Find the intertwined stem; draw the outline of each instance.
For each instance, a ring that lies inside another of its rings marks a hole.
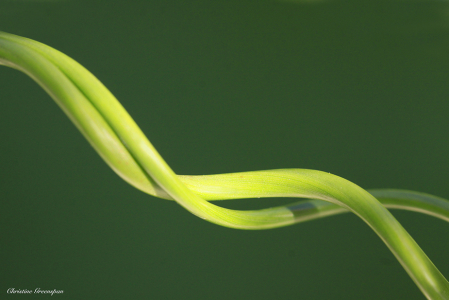
[[[32,40],[0,32],[0,63],[24,72],[34,79],[57,103],[111,168],[128,183],[147,193],[161,198],[172,199],[197,216],[219,225],[241,229],[264,229],[278,227],[346,211],[354,212],[373,229],[385,243],[428,299],[449,299],[449,283],[400,224],[378,200],[384,202],[388,207],[415,210],[449,220],[449,201],[428,195],[404,191],[377,190],[371,194],[354,184],[340,177],[319,171],[299,169],[289,169],[202,176],[178,176],[169,167],[115,97],[88,71],[69,57],[50,47]],[[206,200],[232,199],[250,197],[296,197],[316,199],[268,209],[246,211],[232,210],[214,205]]]

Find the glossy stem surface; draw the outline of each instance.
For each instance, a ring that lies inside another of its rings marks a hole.
[[[286,169],[228,174],[193,177],[176,175],[158,153],[123,107],[107,89],[87,70],[69,57],[54,49],[38,42],[6,33],[0,32],[0,63],[19,70],[29,75],[52,97],[111,168],[128,183],[145,192],[162,198],[173,199],[195,215],[219,225],[241,229],[264,229],[284,226],[296,223],[303,218],[301,204],[287,205],[267,209],[243,211],[227,209],[214,205],[204,199],[227,199],[253,197],[299,197],[326,201],[356,214],[374,230],[390,249],[410,276],[428,299],[449,299],[449,284],[412,238],[384,206],[372,195],[358,186],[340,177],[320,171],[299,169]],[[408,201],[407,207],[414,207],[419,211],[429,211],[428,202],[418,201],[405,197],[404,192],[400,197],[403,203]],[[315,202],[315,207],[320,216],[329,215],[332,209]],[[433,203],[431,207],[435,215],[443,215],[447,207]],[[384,195],[385,202],[393,200],[397,204],[398,197],[393,197],[387,191]]]

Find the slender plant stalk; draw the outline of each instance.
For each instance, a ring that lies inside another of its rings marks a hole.
[[[265,229],[279,227],[348,211],[355,213],[377,233],[428,299],[449,299],[449,283],[433,264],[408,233],[379,201],[383,202],[387,207],[412,210],[432,215],[444,220],[449,221],[449,201],[432,196],[413,192],[396,190],[376,190],[369,193],[358,186],[340,177],[320,171],[300,169],[287,169],[201,176],[178,176],[169,167],[115,97],[86,69],[64,54],[48,46],[32,40],[6,33],[0,32],[0,64],[20,70],[30,76],[53,98],[109,166],[122,178],[135,187],[153,196],[174,200],[189,211],[199,217],[219,225],[241,229]],[[292,204],[267,209],[242,211],[223,208],[206,201],[252,197],[296,197],[313,199]]]

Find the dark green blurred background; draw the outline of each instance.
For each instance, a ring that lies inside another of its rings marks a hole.
[[[437,1],[316,1],[212,0],[186,1],[175,0],[121,1],[0,1],[0,30],[38,40],[66,53],[90,70],[117,96],[172,168],[179,174],[209,174],[279,168],[310,168],[334,173],[367,188],[402,188],[425,192],[448,198],[449,64],[449,2]],[[270,231],[241,231],[215,226],[192,215],[173,202],[150,197],[126,184],[108,168],[45,92],[23,73],[2,67],[0,71],[0,177],[1,198],[0,298],[30,298],[34,295],[7,295],[7,289],[64,289],[64,294],[52,298],[81,299],[425,299],[382,241],[357,217],[348,214]],[[411,212],[393,212],[445,276],[449,277],[449,223]],[[221,202],[225,207],[246,209],[267,207],[290,202],[286,199],[255,199]]]

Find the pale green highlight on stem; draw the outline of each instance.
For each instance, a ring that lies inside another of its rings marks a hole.
[[[447,201],[428,195],[404,191],[379,190],[369,193],[356,185],[340,177],[319,171],[298,169],[287,169],[204,176],[178,176],[172,171],[114,96],[88,71],[69,57],[50,47],[32,40],[0,32],[0,63],[24,72],[34,79],[57,103],[111,168],[128,183],[149,194],[166,199],[173,199],[195,215],[219,225],[241,229],[262,229],[273,228],[347,211],[355,213],[371,227],[385,243],[428,299],[449,299],[449,284],[406,231],[380,202],[373,195],[377,197],[389,207],[413,210],[436,216],[447,221],[449,209]],[[316,199],[300,203],[261,210],[241,211],[223,208],[206,201],[251,197],[296,197]]]

